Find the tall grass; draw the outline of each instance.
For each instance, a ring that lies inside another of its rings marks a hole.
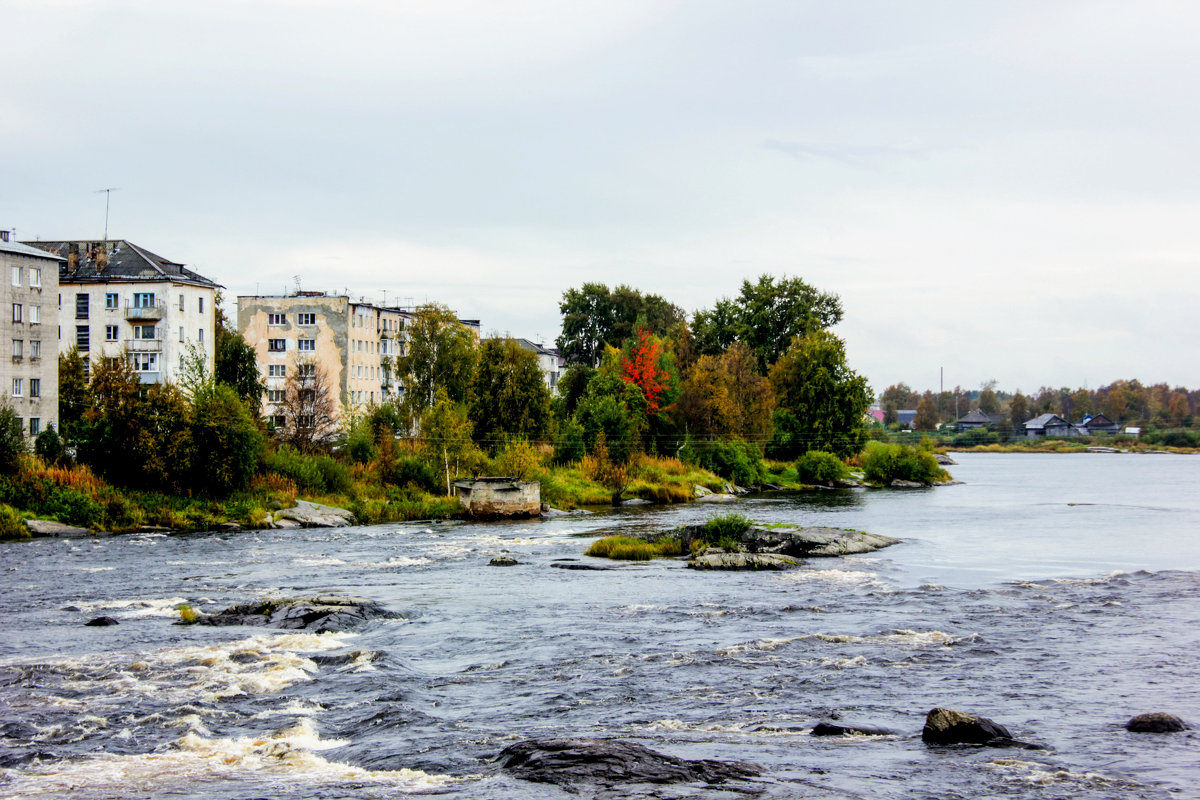
[[[589,556],[631,561],[648,561],[654,558],[676,556],[681,554],[679,540],[666,538],[654,542],[622,536],[612,536],[595,541],[584,554]]]

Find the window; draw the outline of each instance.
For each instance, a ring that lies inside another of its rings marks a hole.
[[[23,316],[22,309],[22,305],[13,303],[13,322],[22,322]]]
[[[274,415],[269,418],[272,425],[277,428],[284,428],[286,421],[284,415]]]
[[[113,342],[118,340],[119,332],[119,327],[116,325],[105,325],[105,341]]]
[[[199,296],[198,301],[198,311],[203,314],[204,311],[204,298]]]
[[[76,295],[76,319],[89,319],[89,296],[85,293],[80,293]]]
[[[14,360],[20,360],[23,356],[23,340],[15,339],[12,342],[12,356]]]
[[[31,436],[37,436],[41,431],[41,419],[33,416],[29,421],[29,432]]]
[[[310,352],[315,351],[315,339],[299,339],[297,342],[297,349],[300,351],[308,351]]]
[[[12,266],[12,286],[21,286],[21,274],[22,268],[18,266]]]
[[[105,308],[108,310],[114,310],[119,308],[119,293],[106,293],[105,298]]]
[[[40,305],[31,305],[29,308],[29,320],[30,324],[40,324],[41,321],[40,316]]]
[[[41,396],[40,389],[41,378],[31,378],[29,382],[30,397],[36,398]]]
[[[286,349],[286,339],[268,339],[268,352],[284,352]]]
[[[12,385],[12,397],[19,397],[23,396],[23,378],[14,378]]]
[[[286,378],[286,365],[280,365],[268,365],[268,377]]]
[[[181,292],[179,299],[179,308],[180,312],[185,311],[185,297]]]
[[[131,359],[134,371],[141,372],[158,372],[157,354],[143,353],[136,353],[131,355]]]
[[[41,268],[29,268],[29,286],[39,288],[41,287]]]
[[[78,351],[85,352],[90,349],[90,328],[86,325],[78,325],[76,328],[76,344]]]
[[[40,359],[41,355],[41,340],[30,340],[30,359]]]
[[[316,313],[299,313],[297,316],[297,325],[308,326],[316,325]]]
[[[203,344],[205,340],[204,332],[204,328],[198,328],[198,343]]]
[[[155,307],[155,293],[143,292],[133,294],[133,304],[135,308],[151,308]]]
[[[179,342],[185,342],[185,331],[184,326],[180,325],[179,328]]]
[[[156,338],[156,325],[133,325],[133,339],[152,340]]]
[[[303,378],[308,378],[315,377],[316,372],[316,368],[314,364],[300,364],[298,367],[298,377]]]
[[[268,397],[267,398],[270,403],[280,403],[284,401],[284,390],[280,389],[268,389],[267,393]]]
[[[286,315],[281,313],[268,313],[268,326],[280,326],[286,324]]]

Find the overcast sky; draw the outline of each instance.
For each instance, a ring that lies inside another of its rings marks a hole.
[[[1200,387],[1197,316],[1200,305],[1200,58],[1200,4],[1162,1],[781,2],[269,0],[218,2],[0,0],[0,225],[24,240],[102,237],[106,187],[113,187],[109,233],[186,264],[227,287],[227,296],[317,288],[392,302],[442,301],[491,330],[553,341],[562,291],[589,281],[631,285],[695,311],[762,273],[793,275],[841,296],[847,313],[835,332],[846,340],[851,364],[878,392],[895,381],[937,390],[940,366],[948,388],[996,379],[1003,389],[1102,385],[1120,377]]]

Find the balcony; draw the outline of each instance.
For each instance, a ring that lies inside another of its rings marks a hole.
[[[156,384],[161,382],[161,373],[158,371],[139,371],[135,373],[142,384]]]
[[[166,308],[166,302],[161,301],[148,305],[138,305],[136,306],[131,303],[126,303],[125,308],[125,318],[131,320],[160,320],[165,316]]]
[[[146,339],[129,339],[125,340],[125,351],[131,353],[158,353],[162,352],[162,338]]]

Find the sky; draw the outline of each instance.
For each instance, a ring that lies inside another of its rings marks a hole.
[[[0,224],[22,240],[102,238],[109,199],[108,233],[184,263],[225,286],[226,296],[320,289],[392,304],[442,302],[491,331],[550,342],[559,334],[562,292],[592,280],[662,295],[692,314],[764,273],[797,277],[843,300],[846,317],[833,331],[845,340],[850,364],[877,392],[898,381],[920,389],[997,383],[1001,389],[1032,391],[1043,385],[1096,388],[1119,378],[1200,387],[1200,158],[1199,4],[1158,0],[876,2],[587,0],[203,0],[0,0]]]

